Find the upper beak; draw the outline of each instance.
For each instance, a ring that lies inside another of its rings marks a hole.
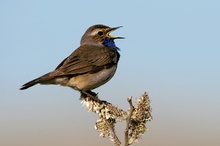
[[[115,30],[122,27],[123,26],[117,26],[119,27],[110,28],[107,30],[107,34],[105,35],[109,38],[114,39],[124,39],[124,37],[112,36],[110,36],[110,33]]]

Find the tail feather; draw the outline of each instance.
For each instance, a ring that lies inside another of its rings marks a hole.
[[[39,83],[40,83],[40,78],[38,78],[33,80],[29,82],[28,82],[23,85],[22,86],[20,89],[21,90],[23,90],[33,86]]]
[[[50,73],[46,74],[40,77],[28,82],[23,85],[22,86],[20,89],[21,90],[23,90],[33,86],[39,83],[45,82],[45,81],[49,79],[49,75],[48,77],[49,74]]]

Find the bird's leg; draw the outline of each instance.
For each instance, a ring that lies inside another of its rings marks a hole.
[[[93,100],[100,103],[102,102],[98,97],[96,93],[95,93],[90,90],[86,91],[81,91],[81,95],[80,99],[88,97],[92,98],[92,100]]]

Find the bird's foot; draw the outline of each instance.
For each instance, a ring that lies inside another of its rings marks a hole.
[[[92,90],[87,90],[89,91],[81,91],[81,95],[80,99],[81,99],[89,97],[93,100],[99,103],[102,103],[103,101],[99,99],[97,95],[99,94],[95,94],[97,93],[90,91]]]

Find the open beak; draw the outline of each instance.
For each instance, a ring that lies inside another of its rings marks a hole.
[[[110,33],[115,30],[122,27],[123,26],[117,26],[119,27],[109,28],[107,31],[106,37],[113,39],[124,39],[124,37],[112,36],[110,36]]]

